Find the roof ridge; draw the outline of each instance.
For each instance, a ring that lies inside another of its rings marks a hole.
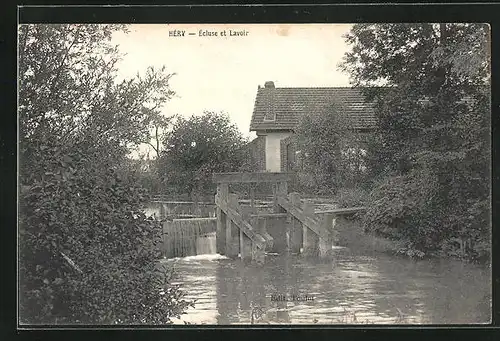
[[[363,92],[364,89],[382,87],[364,87],[352,86],[318,87],[283,87],[271,88],[259,87],[257,93],[254,104],[254,108],[250,124],[250,131],[262,129],[292,129],[298,124],[299,118],[309,112],[323,110],[321,108],[330,104],[332,100],[340,105],[346,105],[345,110],[356,117],[357,124],[361,127],[368,127],[372,125],[375,118],[373,114],[373,109],[370,102],[366,102]],[[274,117],[274,120],[266,120],[265,117]],[[274,97],[272,100],[270,96]]]
[[[380,86],[373,86],[369,87],[365,86],[312,86],[308,87],[304,86],[299,86],[301,87],[282,87],[268,88],[260,87],[259,90],[266,90],[287,89],[365,89],[382,88],[386,88],[388,87]]]

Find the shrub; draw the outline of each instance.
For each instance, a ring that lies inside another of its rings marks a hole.
[[[358,207],[366,205],[368,194],[364,189],[360,188],[343,188],[338,190],[336,194],[335,199],[338,204],[338,208]]]
[[[142,211],[142,203],[148,199],[147,193],[136,185],[135,179],[119,171],[97,150],[79,148],[64,151],[63,146],[43,146],[37,148],[39,164],[31,165],[34,170],[42,170],[42,176],[38,178],[36,172],[29,172],[30,176],[22,178],[24,184],[20,202],[20,322],[32,324],[74,323],[97,324],[146,324],[169,323],[171,318],[182,313],[190,303],[183,299],[183,292],[171,283],[172,273],[158,262],[160,257],[161,227],[158,221],[146,217]],[[28,165],[22,163],[23,171]]]
[[[367,212],[363,219],[365,230],[390,239],[399,240],[405,245],[399,252],[411,255],[421,256],[428,251],[436,249],[443,237],[444,229],[437,216],[436,208],[438,207],[435,200],[437,187],[431,174],[420,173],[403,176],[395,176],[389,177],[378,183],[368,197]]]

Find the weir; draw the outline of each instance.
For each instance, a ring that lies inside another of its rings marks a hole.
[[[322,210],[316,210],[312,203],[302,200],[299,193],[288,193],[288,182],[293,179],[294,173],[256,172],[258,173],[214,173],[213,180],[217,185],[217,192],[215,196],[215,217],[199,217],[183,219],[173,219],[165,221],[163,225],[164,256],[168,258],[190,256],[211,253],[217,253],[232,258],[240,258],[245,261],[260,264],[264,263],[266,253],[299,253],[307,257],[327,257],[331,254],[333,246],[337,244],[338,236],[335,225],[338,221],[337,216],[350,215],[366,209],[362,207]],[[269,183],[273,186],[270,206],[256,204],[255,187],[261,183]],[[250,184],[249,198],[241,198],[237,193],[231,193],[231,185]],[[165,217],[163,209],[161,216]]]
[[[216,226],[216,218],[191,218],[189,219],[175,219],[163,222],[163,250],[165,258],[182,257],[215,253],[214,243]]]
[[[290,173],[283,173],[261,172],[259,173],[217,173],[213,175],[213,180],[217,185],[217,193],[215,197],[217,208],[216,217],[217,221],[216,244],[217,253],[233,258],[240,256],[242,260],[263,264],[265,252],[284,252],[301,253],[306,256],[319,257],[329,257],[336,238],[334,227],[337,215],[348,215],[364,210],[364,207],[315,211],[314,206],[308,202],[302,202],[299,193],[288,193],[288,182],[292,180],[294,175]],[[250,210],[243,210],[239,203],[240,199],[237,194],[230,193],[230,185],[244,183],[256,184],[265,182],[272,183],[273,193],[273,213],[262,212],[255,207],[254,186],[250,189]]]

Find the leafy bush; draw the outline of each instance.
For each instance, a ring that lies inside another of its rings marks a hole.
[[[392,176],[378,183],[369,196],[367,211],[363,220],[366,231],[395,240],[401,240],[405,245],[400,252],[410,255],[423,255],[424,251],[435,249],[443,231],[442,226],[439,226],[439,219],[436,219],[434,208],[435,201],[433,199],[437,188],[430,173],[425,176],[413,174],[406,176]]]
[[[362,88],[367,101],[372,101],[377,123],[373,138],[369,143],[367,164],[372,178],[387,178],[374,187],[366,221],[366,228],[401,241],[405,244],[400,252],[419,256],[414,250],[471,259],[485,259],[492,244],[488,242],[491,233],[490,214],[490,162],[491,72],[488,61],[490,27],[482,24],[363,24],[355,25],[345,38],[352,49],[345,54],[341,68],[350,73],[354,84]]]
[[[230,122],[228,115],[221,113],[206,112],[199,116],[194,115],[187,119],[179,117],[173,126],[172,130],[165,133],[163,143],[165,147],[158,160],[158,171],[166,186],[177,190],[178,194],[188,193],[189,195],[215,193],[216,186],[212,181],[212,173],[238,171],[245,158],[245,146],[246,142],[236,126]]]
[[[52,147],[42,145],[38,150],[43,161],[34,168],[43,168],[43,176],[39,179],[30,176],[31,182],[23,187],[20,203],[20,315],[23,323],[85,323],[89,324],[144,323],[149,324],[168,323],[172,317],[181,314],[189,304],[178,287],[171,284],[172,272],[160,264],[161,225],[158,221],[146,217],[142,211],[142,203],[148,199],[147,193],[135,184],[135,180],[105,160],[97,150],[74,149],[71,153],[62,151],[62,146]]]
[[[354,187],[366,181],[366,168],[365,164],[366,154],[366,147],[361,134],[354,129],[354,122],[350,116],[345,113],[346,109],[341,104],[332,104],[321,110],[302,117],[296,130],[296,147],[301,153],[303,160],[302,173],[299,182],[304,188],[309,188],[320,195],[334,194],[340,187]]]
[[[159,115],[159,109],[172,94],[168,82],[171,76],[162,69],[149,68],[144,76],[116,82],[117,71],[115,66],[119,59],[117,48],[110,43],[112,34],[125,28],[121,25],[72,25],[21,25],[19,29],[19,157],[20,161],[19,272],[19,310],[21,323],[40,324],[58,324],[169,323],[171,318],[183,312],[188,306],[179,287],[171,283],[172,272],[159,264],[160,252],[159,248],[161,228],[159,222],[145,217],[141,206],[149,197],[127,165],[128,146],[135,146],[147,139],[150,121]]]
[[[448,197],[442,194],[443,188],[438,175],[433,172],[421,169],[404,176],[396,176],[388,177],[377,184],[370,194],[367,204],[367,211],[363,219],[364,227],[366,231],[401,242],[402,246],[398,253],[420,258],[426,255],[441,255],[472,259],[484,260],[488,258],[490,242],[488,238],[489,220],[487,214],[487,201],[476,202],[471,200],[465,202],[463,206],[450,207]],[[466,211],[467,215],[462,214],[458,215],[456,211]]]
[[[360,188],[343,188],[338,190],[335,197],[335,200],[338,204],[338,208],[358,207],[366,205],[368,194],[364,189]]]

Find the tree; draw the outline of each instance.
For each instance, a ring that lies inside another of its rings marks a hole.
[[[304,164],[304,172],[310,174],[312,178],[312,186],[316,192],[334,193],[342,187],[353,187],[364,179],[364,149],[363,136],[354,129],[353,123],[341,106],[333,105],[322,112],[313,113],[302,117],[296,130],[297,147],[303,156]]]
[[[113,25],[22,25],[19,34],[19,66],[20,84],[19,97],[20,137],[25,138],[40,138],[49,134],[55,136],[57,140],[66,143],[77,137],[82,138],[86,132],[92,131],[98,139],[94,143],[112,139],[124,146],[146,141],[149,133],[148,125],[159,116],[160,109],[173,93],[168,84],[172,74],[167,74],[164,66],[160,71],[150,67],[142,78],[139,74],[135,78],[118,82],[116,76],[116,65],[120,58],[117,47],[103,41],[109,41],[113,32],[126,27]]]
[[[231,123],[228,116],[224,114],[210,112],[206,112],[198,117],[194,115],[187,119],[180,117],[174,125],[171,131],[166,133],[164,139],[164,150],[161,154],[159,162],[159,168],[166,184],[181,194],[205,194],[213,190],[212,177],[213,172],[222,172],[237,171],[243,162],[245,141],[235,125]]]
[[[19,30],[19,106],[20,162],[20,215],[19,219],[20,317],[22,323],[75,323],[102,324],[169,323],[172,317],[181,314],[189,304],[182,298],[183,292],[170,281],[172,273],[158,262],[160,255],[160,222],[145,217],[141,207],[148,199],[148,193],[137,184],[136,177],[123,166],[127,161],[128,147],[144,140],[151,117],[158,112],[171,93],[168,84],[169,77],[164,68],[158,71],[150,67],[144,76],[117,82],[115,66],[119,59],[117,47],[109,45],[112,32],[126,28],[120,25],[22,25]]]
[[[146,143],[152,148],[155,153],[155,159],[158,159],[161,153],[161,142],[163,134],[169,129],[173,121],[176,119],[177,115],[166,116],[161,114],[162,113],[158,113],[154,115],[150,121],[148,140]]]
[[[375,99],[378,122],[377,138],[371,147],[375,156],[371,165],[382,182],[392,177],[402,177],[410,189],[412,183],[419,183],[427,179],[427,183],[435,184],[436,188],[425,195],[418,195],[417,209],[406,213],[400,218],[407,223],[399,224],[400,236],[406,235],[406,230],[418,224],[420,232],[407,238],[415,248],[428,251],[447,250],[452,253],[457,249],[467,252],[469,257],[478,257],[486,251],[482,246],[489,237],[488,209],[489,193],[489,95],[489,29],[487,25],[475,24],[382,24],[368,25],[360,24],[354,26],[345,39],[353,49],[345,55],[342,68],[350,73],[354,85],[364,87],[368,100]],[[463,248],[463,241],[468,241],[469,248]],[[415,185],[416,192],[424,188]],[[374,193],[375,197],[385,197],[381,194]],[[383,209],[384,205],[377,205],[378,209]],[[387,187],[376,186],[380,190]],[[406,190],[404,195],[411,196]],[[399,181],[391,181],[397,185]]]

